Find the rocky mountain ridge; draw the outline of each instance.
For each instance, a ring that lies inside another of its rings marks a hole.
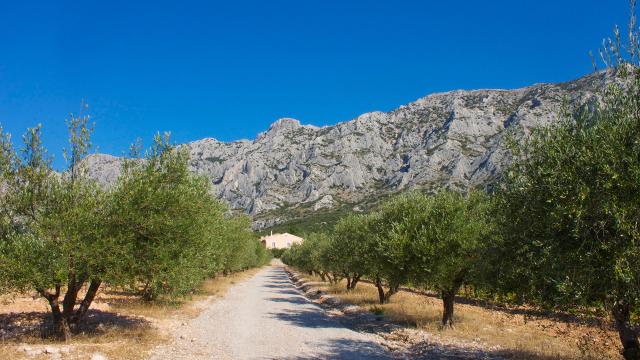
[[[392,111],[367,113],[349,121],[322,127],[301,124],[295,119],[284,118],[277,121],[252,141],[247,140],[224,142],[209,138],[185,144],[191,155],[190,166],[193,171],[210,179],[213,192],[235,209],[242,210],[254,216],[256,228],[262,228],[291,219],[290,209],[304,208],[309,213],[346,204],[352,207],[381,195],[413,187],[433,189],[444,186],[458,188],[485,186],[495,179],[508,162],[505,150],[505,134],[510,131],[521,137],[531,129],[556,122],[562,103],[581,104],[596,99],[603,75],[590,75],[570,82],[554,84],[539,84],[515,90],[460,90],[429,95]],[[90,174],[103,183],[111,183],[118,177],[120,158],[96,153],[88,158]]]

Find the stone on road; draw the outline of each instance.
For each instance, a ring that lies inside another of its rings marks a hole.
[[[213,302],[196,318],[178,329],[173,343],[157,348],[151,359],[367,359],[391,359],[392,357],[373,335],[354,331],[343,326],[338,320],[327,315],[323,309],[309,301],[296,290],[281,266],[274,265],[266,268],[249,280],[233,286],[223,298]]]

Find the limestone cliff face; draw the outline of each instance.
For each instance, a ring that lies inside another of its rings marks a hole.
[[[327,209],[337,203],[357,203],[377,195],[412,187],[435,188],[443,186],[462,188],[486,185],[494,179],[509,161],[505,154],[505,136],[509,128],[519,137],[533,129],[556,121],[562,102],[583,103],[594,99],[599,77],[589,76],[571,82],[558,84],[539,84],[517,90],[493,90],[455,91],[430,95],[392,111],[366,113],[350,121],[323,127],[304,125],[293,119],[280,119],[253,141],[222,142],[209,138],[182,145],[187,147],[191,154],[190,165],[193,171],[210,178],[213,192],[235,209],[241,209],[252,215],[267,214],[304,204],[310,209]],[[105,183],[113,182],[119,173],[119,159],[106,155],[93,155],[89,160],[92,175]],[[256,227],[269,226],[272,222],[263,220]]]

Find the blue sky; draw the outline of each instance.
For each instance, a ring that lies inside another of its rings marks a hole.
[[[596,49],[603,37],[609,36],[614,25],[627,26],[628,1],[543,0],[537,1],[334,1],[330,0],[262,1],[28,1],[0,0],[0,123],[16,137],[28,127],[42,122],[46,141],[58,167],[63,164],[60,150],[66,142],[64,119],[71,112],[77,112],[83,99],[88,103],[96,125],[94,142],[100,152],[122,154],[138,136],[148,141],[156,131],[170,130],[178,143],[212,136],[222,140],[251,139],[279,117],[292,117],[316,125],[333,124],[372,110],[386,111],[433,92],[479,88],[515,88],[538,82],[553,82],[573,79],[592,71],[587,51]]]

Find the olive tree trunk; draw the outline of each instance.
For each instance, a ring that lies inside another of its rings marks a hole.
[[[385,294],[380,277],[376,277],[375,284],[376,287],[378,291],[379,300],[380,304],[384,304],[385,298]]]
[[[397,293],[400,285],[395,283],[389,283],[389,288],[386,293],[385,292],[381,300],[381,304],[384,304],[389,302],[391,296]]]
[[[38,289],[38,293],[45,298],[48,302],[51,309],[52,319],[52,330],[54,337],[65,341],[69,339],[70,335],[70,330],[68,321],[65,318],[62,311],[61,311],[59,298],[61,286],[59,284],[55,286],[55,292],[51,293],[43,289]]]
[[[375,285],[378,291],[379,300],[380,304],[383,304],[388,303],[391,296],[398,292],[400,284],[391,283],[389,284],[389,288],[387,292],[385,292],[382,282],[382,279],[378,276],[376,276],[375,283]]]
[[[623,300],[619,300],[612,308],[612,312],[623,348],[622,355],[627,360],[640,360],[640,344],[638,339],[638,335],[631,323],[630,314],[630,307],[629,303]]]
[[[443,291],[442,292],[443,307],[442,326],[448,328],[452,328],[454,323],[453,319],[454,311],[455,296],[456,292],[451,290]]]
[[[56,285],[53,293],[43,289],[38,289],[37,292],[47,300],[51,309],[52,319],[52,333],[55,338],[66,341],[71,337],[71,325],[77,326],[82,321],[95,297],[100,287],[102,281],[98,279],[93,279],[90,284],[85,296],[77,309],[75,308],[78,297],[78,293],[84,284],[84,279],[81,283],[72,279],[68,283],[68,288],[61,303],[60,301],[61,285]]]
[[[92,279],[89,286],[84,298],[80,304],[74,315],[74,323],[77,324],[84,318],[100,287],[102,282],[100,279]]]
[[[443,303],[443,309],[442,326],[445,328],[452,328],[454,325],[454,311],[455,297],[464,283],[464,279],[467,272],[466,269],[459,272],[453,281],[450,288],[446,288],[441,292]]]
[[[350,290],[351,290],[355,289],[357,284],[359,281],[362,275],[355,273],[351,279],[349,285],[347,289]]]

